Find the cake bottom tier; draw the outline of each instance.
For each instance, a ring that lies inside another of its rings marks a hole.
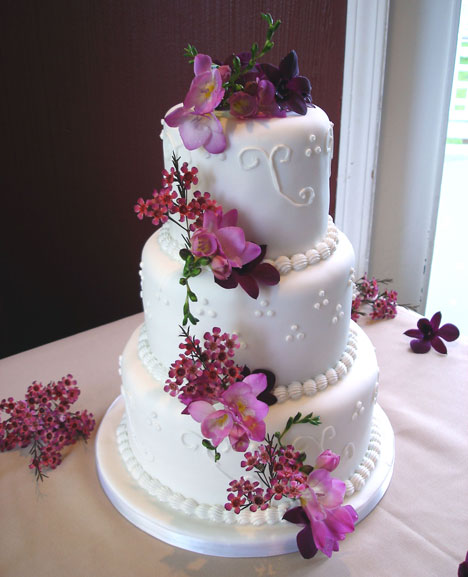
[[[212,452],[203,447],[200,425],[189,416],[181,414],[184,405],[163,390],[163,384],[150,375],[139,356],[140,327],[131,337],[121,358],[122,394],[125,401],[125,417],[117,433],[120,452],[128,468],[150,495],[187,514],[226,523],[272,524],[280,521],[285,511],[291,504],[282,499],[277,507],[252,513],[246,509],[238,516],[224,509],[229,481],[250,475],[239,465],[244,454],[233,451],[226,439],[218,448],[222,458],[215,464]],[[343,379],[310,397],[305,395],[271,406],[266,421],[268,434],[283,430],[288,418],[299,412],[320,415],[321,425],[294,425],[285,437],[283,442],[293,444],[308,455],[306,462],[312,464],[323,450],[329,449],[341,456],[340,465],[333,474],[346,482],[348,496],[362,488],[374,468],[379,456],[380,444],[379,434],[373,425],[373,412],[377,397],[378,369],[373,346],[360,328],[353,324],[357,346],[356,361]]]

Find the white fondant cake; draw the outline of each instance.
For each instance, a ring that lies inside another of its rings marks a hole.
[[[305,116],[290,114],[284,118],[258,118],[240,121],[221,113],[220,117],[228,145],[223,153],[214,155],[201,148],[190,152],[185,149],[177,130],[164,124],[162,134],[166,167],[169,171],[172,152],[199,170],[197,189],[210,192],[226,211],[235,207],[239,212],[239,223],[249,240],[268,246],[266,257],[281,274],[279,285],[260,288],[259,299],[253,300],[239,287],[227,290],[215,284],[210,269],[191,280],[191,287],[201,300],[191,306],[200,321],[191,332],[199,338],[215,326],[238,335],[242,347],[236,352],[236,362],[254,369],[269,369],[277,376],[274,392],[279,402],[271,407],[265,421],[269,435],[283,428],[288,418],[299,412],[320,415],[321,426],[294,425],[284,440],[305,451],[310,464],[326,448],[342,457],[335,475],[347,482],[347,495],[361,489],[379,457],[379,434],[372,426],[378,383],[378,370],[373,347],[364,333],[350,319],[353,285],[354,253],[348,240],[328,218],[330,165],[333,149],[333,126],[320,108],[309,108]],[[170,365],[179,355],[181,313],[186,291],[179,284],[183,264],[178,255],[181,237],[175,224],[168,223],[148,240],[142,253],[141,276],[145,323],[130,339],[121,358],[122,389],[127,415],[119,430],[119,446],[125,463],[149,494],[185,513],[216,522],[261,524],[278,522],[290,504],[282,500],[274,508],[238,516],[224,509],[229,481],[247,475],[240,465],[243,454],[233,451],[226,438],[218,448],[222,458],[215,464],[213,453],[202,447],[201,425],[182,413],[183,405],[162,390]]]

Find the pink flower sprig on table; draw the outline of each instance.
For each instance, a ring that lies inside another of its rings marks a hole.
[[[17,447],[24,448],[30,446],[31,461],[29,467],[34,469],[36,480],[42,480],[47,476],[44,471],[48,469],[55,469],[62,461],[61,451],[65,446],[73,444],[80,439],[87,440],[96,425],[92,414],[85,411],[70,412],[70,407],[78,399],[80,392],[76,381],[70,374],[56,382],[52,382],[47,385],[36,382],[29,386],[24,400],[16,401],[12,398],[4,399],[0,402],[0,412],[4,413],[9,417],[0,422],[0,452],[8,451]]]
[[[377,281],[374,277],[369,280],[366,272],[355,284],[355,293],[352,304],[351,319],[356,321],[362,316],[369,314],[373,320],[390,319],[395,317],[397,313],[397,301],[398,295],[396,291],[392,290],[385,290],[380,293],[379,284],[385,284],[391,282],[390,278]],[[368,313],[365,309],[365,305],[370,306],[372,312]]]
[[[431,321],[424,317],[418,320],[416,329],[410,329],[404,332],[405,335],[411,337],[410,346],[413,352],[420,354],[427,353],[432,347],[441,354],[447,354],[447,348],[442,339],[449,342],[456,340],[459,336],[459,329],[454,325],[449,323],[440,327],[441,318],[442,318],[441,312],[437,312],[432,316]]]

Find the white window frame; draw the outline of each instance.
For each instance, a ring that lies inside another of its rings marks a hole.
[[[372,228],[375,187],[375,176],[377,165],[382,95],[383,90],[389,6],[390,0],[348,0],[341,124],[335,219],[337,226],[344,231],[352,243],[356,254],[356,271],[359,276],[368,271]]]
[[[452,76],[461,0],[352,0],[348,0],[347,29],[336,210],[336,223],[347,235],[355,247],[357,275],[367,271],[379,278],[393,278],[392,286],[399,292],[399,301],[424,308],[429,277],[441,180]]]

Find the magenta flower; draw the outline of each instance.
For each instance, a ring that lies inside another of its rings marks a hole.
[[[259,67],[271,83],[275,86],[276,92],[276,100],[281,108],[285,110],[290,110],[302,115],[307,114],[307,106],[312,106],[311,87],[309,80],[305,77],[299,75],[298,61],[296,52],[293,50],[285,56],[278,67],[270,64],[260,64]]]
[[[257,396],[267,387],[266,375],[259,373],[250,375],[243,380],[230,385],[217,400],[223,405],[222,409],[215,409],[212,404],[204,400],[193,401],[186,409],[196,421],[201,423],[201,430],[203,435],[211,440],[216,448],[224,438],[228,437],[234,450],[241,452],[246,450],[251,439],[259,442],[264,439],[266,429],[264,419],[268,412],[268,405],[258,400]]]
[[[257,257],[248,263],[237,269],[233,269],[229,275],[223,279],[218,276],[215,278],[215,282],[224,288],[229,289],[234,288],[240,285],[250,297],[256,299],[259,294],[259,284],[264,284],[268,286],[272,286],[278,284],[280,280],[280,276],[278,270],[272,265],[268,263],[262,262],[266,253],[266,245],[260,245],[261,251]]]
[[[166,115],[165,120],[168,125],[172,127],[178,127],[180,135],[185,146],[189,150],[193,150],[204,146],[207,151],[211,153],[216,154],[223,152],[226,147],[226,142],[221,123],[214,113],[199,114],[191,110],[181,106]]]
[[[193,109],[195,113],[199,114],[212,113],[220,103],[224,95],[224,91],[222,77],[218,67],[212,67],[212,60],[210,56],[198,53],[194,60],[194,66],[195,78],[193,79],[189,90],[184,101],[184,108]]]
[[[221,209],[205,211],[203,218],[203,226],[195,231],[191,238],[192,253],[197,257],[206,256],[212,257],[211,266],[216,279],[224,280],[230,276],[233,268],[240,268],[255,259],[261,252],[261,248],[254,243],[246,241],[244,232],[241,228],[236,226],[237,222],[237,210],[232,210],[224,214]]]
[[[247,82],[243,91],[234,92],[229,99],[230,111],[233,116],[241,118],[258,117],[284,117],[286,113],[280,108],[275,99],[275,88],[269,80],[263,79],[257,79]]]
[[[447,348],[442,339],[449,342],[456,340],[459,336],[459,330],[454,324],[446,324],[440,327],[441,317],[441,311],[433,315],[430,321],[426,318],[419,319],[417,325],[418,329],[410,329],[404,332],[405,335],[413,338],[409,344],[413,352],[420,354],[427,353],[432,347],[438,352],[442,354],[447,354]]]
[[[330,472],[335,470],[339,464],[340,460],[340,456],[336,454],[329,450],[324,450],[317,458],[315,464],[315,469],[324,469]]]
[[[339,542],[345,538],[346,534],[354,531],[354,525],[358,518],[356,512],[350,505],[342,506],[345,490],[345,483],[331,476],[329,471],[322,468],[314,469],[308,476],[306,486],[300,497],[301,505],[286,512],[283,519],[296,524],[304,525],[303,529],[297,534],[297,545],[303,557],[310,558],[316,554],[317,550],[321,550],[324,554],[330,557],[333,551],[339,551]]]
[[[468,577],[468,551],[466,555],[465,561],[460,564],[458,570],[458,577]]]
[[[226,142],[221,123],[213,112],[220,103],[224,95],[223,81],[221,73],[217,67],[212,67],[212,60],[208,55],[198,54],[194,61],[194,68],[195,76],[182,106],[177,108],[164,117],[166,122],[170,127],[179,127],[179,132],[185,146],[190,151],[204,146],[207,151],[216,154],[225,150]]]

